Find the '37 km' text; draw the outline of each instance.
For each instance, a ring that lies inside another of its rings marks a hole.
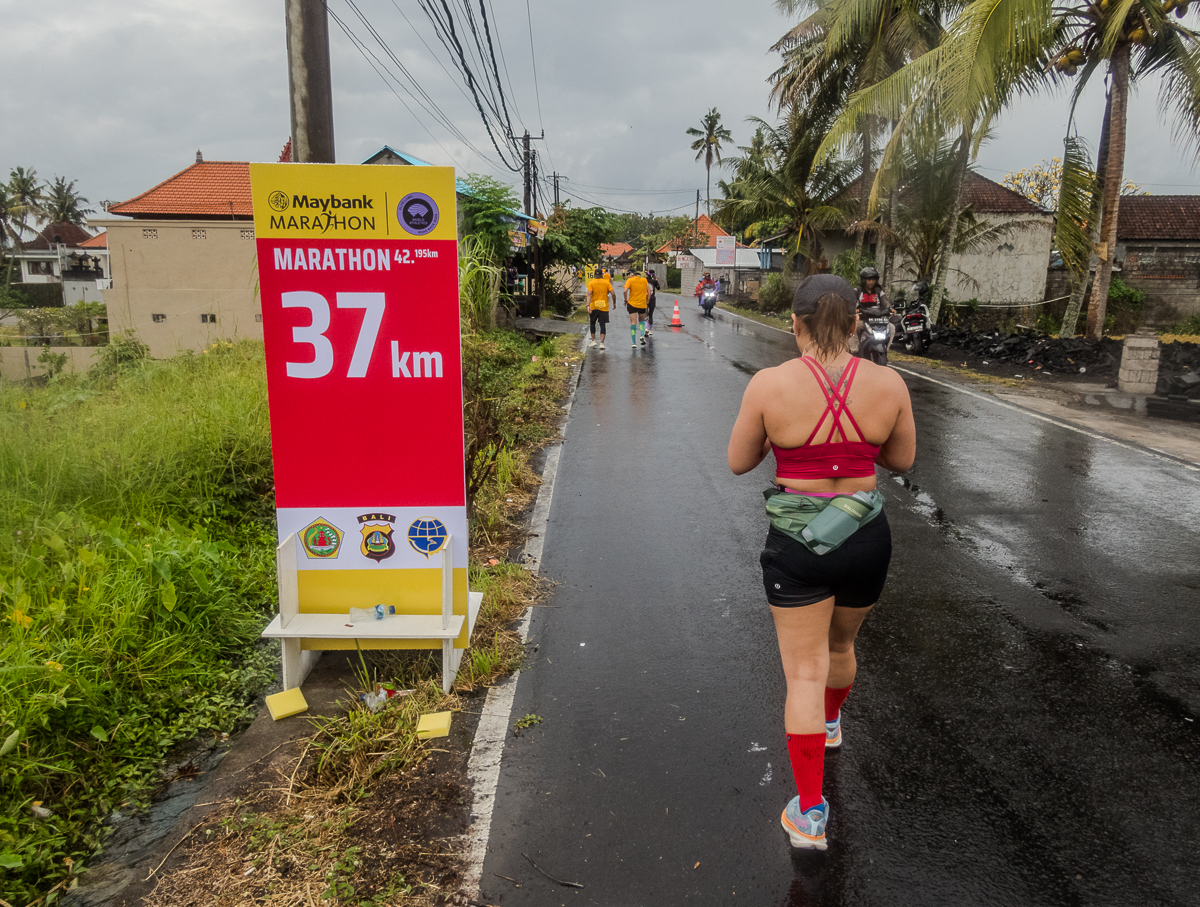
[[[330,327],[331,313],[329,303],[321,294],[310,291],[294,291],[281,294],[282,308],[307,308],[311,315],[311,324],[304,326],[293,326],[292,333],[294,343],[311,345],[314,354],[310,362],[285,362],[287,377],[310,379],[321,378],[331,373],[334,366],[334,347],[325,334]],[[336,296],[336,309],[363,309],[363,318],[346,374],[349,379],[366,377],[386,307],[385,293],[338,292]],[[398,340],[391,342],[392,376],[410,378],[443,378],[443,358],[441,352],[400,352]]]

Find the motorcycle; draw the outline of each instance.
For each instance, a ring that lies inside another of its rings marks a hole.
[[[866,359],[876,364],[886,366],[891,330],[890,309],[882,307],[869,307],[860,311],[861,325],[858,347],[856,355],[860,358]]]
[[[699,300],[700,304],[704,311],[705,315],[710,315],[717,302],[717,293],[715,288],[710,287],[703,290]]]
[[[913,298],[907,301],[901,324],[904,337],[904,346],[906,351],[918,355],[924,352],[932,342],[933,337],[928,306],[926,302],[928,287],[919,282],[913,286],[914,293]]]

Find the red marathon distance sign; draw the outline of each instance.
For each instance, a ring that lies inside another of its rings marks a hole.
[[[300,611],[328,612],[383,602],[408,610],[440,607],[440,550],[453,537],[454,612],[467,613],[467,537],[454,171],[449,168],[282,164],[250,165],[266,360],[279,539],[295,533],[300,549],[298,572]]]

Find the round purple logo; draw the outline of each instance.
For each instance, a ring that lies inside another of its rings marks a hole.
[[[399,224],[409,233],[415,235],[425,235],[432,231],[437,225],[439,218],[438,206],[430,196],[419,192],[414,192],[405,196],[398,204],[396,214]]]

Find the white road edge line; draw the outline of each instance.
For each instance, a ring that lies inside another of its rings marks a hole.
[[[1001,401],[990,395],[976,392],[951,382],[942,381],[909,369],[892,364],[889,366],[899,372],[910,375],[1033,418],[1070,430],[1091,438],[1109,443],[1194,472],[1200,472],[1200,467],[1174,456],[1150,448],[1124,442],[1099,433],[1090,431],[1074,424],[1041,414],[1027,408]],[[726,315],[741,319],[753,324],[790,335],[792,332],[776,328],[727,310],[721,310]]]
[[[474,820],[465,835],[464,861],[466,865],[461,890],[471,902],[479,901],[482,867],[486,854],[502,759],[519,674],[519,669],[510,677],[491,687],[488,691],[475,734],[467,769],[468,782],[473,792],[471,812]],[[539,573],[553,494],[566,427],[587,355],[578,367],[565,407],[562,436],[547,453],[542,476],[542,482],[531,516],[530,530],[532,534],[525,547],[525,567],[535,574]],[[522,643],[527,641],[532,608],[527,608],[517,627]]]
[[[896,365],[891,365],[894,370],[913,376],[1035,419],[1049,423],[1096,440],[1104,441],[1110,444],[1195,472],[1200,472],[1200,467],[1174,456],[1157,453],[1148,448],[1118,440],[1100,433],[1094,432],[1068,422],[1044,415],[1023,407],[995,399],[993,396],[976,392],[950,382],[942,381]]]

